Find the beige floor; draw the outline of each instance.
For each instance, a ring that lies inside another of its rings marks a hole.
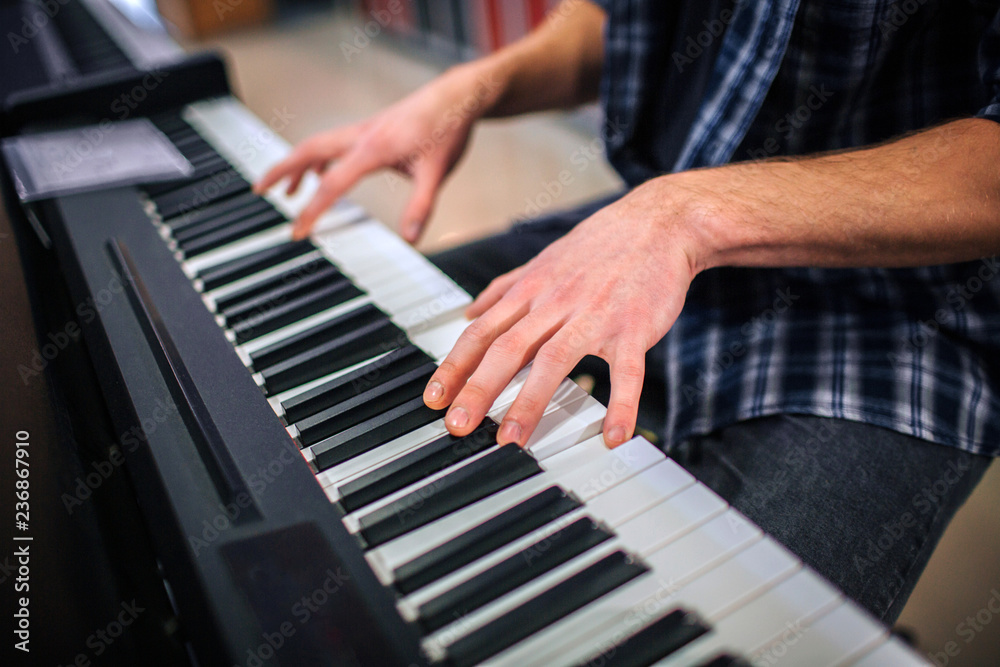
[[[283,133],[293,143],[334,124],[358,120],[430,79],[439,69],[390,45],[384,34],[347,62],[341,50],[341,42],[353,38],[350,21],[321,15],[271,28],[234,33],[193,46],[217,46],[229,56],[235,85],[249,107],[266,120],[280,110],[294,117]],[[611,170],[598,159],[580,169],[570,158],[594,140],[551,114],[527,119],[491,123],[479,129],[461,167],[446,185],[430,227],[419,247],[423,250],[442,248],[504,228],[512,218],[522,215],[531,201],[545,201],[546,185],[558,179],[561,170],[570,170],[572,181],[550,206],[564,207],[614,189],[619,183]],[[977,632],[966,622],[967,616],[993,617],[986,607],[994,593],[1000,601],[1000,471],[996,465],[950,527],[899,622],[914,632],[923,651],[937,654],[951,645],[954,658],[941,654],[937,663],[960,667],[1000,665],[1000,617]],[[394,222],[405,204],[406,189],[377,175],[360,185],[351,196],[381,219]]]

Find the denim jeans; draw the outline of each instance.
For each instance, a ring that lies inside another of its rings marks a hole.
[[[874,615],[890,625],[896,620],[948,523],[981,478],[992,459],[914,438],[891,430],[858,422],[794,414],[787,414],[744,421],[680,443],[666,453]],[[576,209],[514,226],[510,231],[429,257],[470,294],[477,295],[493,278],[523,264],[586,217],[621,196],[617,194]],[[656,435],[664,432],[662,363],[656,345],[647,355],[647,375],[640,404],[639,425]],[[606,403],[610,391],[606,363],[589,356],[575,370],[595,377],[595,397]]]

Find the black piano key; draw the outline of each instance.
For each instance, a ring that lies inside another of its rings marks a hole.
[[[158,197],[151,197],[161,217],[165,219],[203,208],[213,203],[250,190],[250,185],[235,170],[228,170],[194,182],[180,189],[172,191]]]
[[[340,278],[300,298],[278,305],[255,317],[243,321],[231,328],[238,344],[243,343],[350,300],[363,293],[346,278]]]
[[[374,360],[356,369],[288,399],[282,403],[283,415],[286,423],[293,423],[331,406],[335,405],[373,387],[377,386],[432,360],[421,349],[411,345],[407,345]]]
[[[360,534],[370,548],[375,547],[530,477],[543,472],[538,463],[530,454],[516,446],[503,446],[495,451],[467,464],[440,478],[421,487],[389,504],[359,518]]]
[[[327,437],[343,431],[384,411],[420,396],[437,367],[435,363],[429,362],[424,365],[336,405],[330,407],[314,415],[295,423],[299,433],[299,441],[304,446],[312,445]]]
[[[507,544],[580,507],[580,503],[568,495],[561,489],[553,486],[548,488],[476,527],[402,565],[394,571],[395,588],[401,593],[407,595],[440,578]]]
[[[188,258],[197,256],[255,234],[278,226],[288,222],[287,218],[281,213],[273,209],[236,222],[224,228],[192,239],[179,245],[184,254]]]
[[[261,198],[253,192],[247,192],[227,199],[216,202],[211,205],[202,208],[189,210],[178,216],[164,220],[164,224],[170,228],[172,233],[193,225],[199,225],[219,217],[255,204]]]
[[[310,450],[314,453],[317,470],[322,471],[376,448],[444,416],[445,410],[434,410],[425,405],[422,398],[417,398],[394,408],[312,446]]]
[[[699,664],[697,667],[751,667],[751,664],[742,658],[732,656],[728,654],[722,654]]]
[[[222,229],[239,221],[262,213],[273,212],[274,208],[265,200],[258,198],[244,206],[195,224],[191,224],[172,229],[172,237],[179,244],[187,243],[200,236]]]
[[[429,634],[468,614],[598,545],[612,538],[612,534],[601,528],[588,518],[582,518],[515,554],[420,606],[418,613],[418,623],[425,633]]]
[[[323,257],[318,257],[299,264],[279,274],[255,281],[243,287],[216,298],[215,304],[217,313],[229,316],[230,311],[239,308],[244,304],[264,294],[269,293],[318,274],[327,275],[332,271],[339,274],[338,270]]]
[[[211,267],[200,272],[197,276],[202,282],[206,291],[225,285],[281,263],[315,250],[315,245],[308,239],[285,243],[269,248]]]
[[[457,667],[467,667],[483,661],[555,622],[646,572],[648,568],[640,562],[632,561],[628,555],[621,551],[617,551],[489,623],[454,642],[448,649],[448,663]]]
[[[245,299],[232,304],[219,313],[225,318],[226,326],[230,327],[275,307],[303,296],[335,280],[344,279],[341,273],[329,263],[325,263],[309,270],[292,271],[278,277],[277,284]]]
[[[614,650],[601,655],[599,663],[611,667],[646,667],[668,656],[711,630],[697,616],[682,609],[677,609],[614,646]],[[577,665],[581,667],[594,664],[594,660]]]
[[[250,355],[254,369],[260,371],[303,353],[336,337],[363,330],[370,335],[372,330],[365,327],[375,323],[384,324],[389,321],[388,316],[372,304],[365,304],[331,320],[283,339],[273,344],[260,349]],[[385,352],[400,346],[406,337],[400,332],[400,341],[379,351]]]
[[[272,395],[339,371],[372,358],[398,344],[406,337],[392,322],[387,319],[365,325],[349,333],[326,341],[306,351],[272,365],[260,371],[266,394]]]
[[[464,437],[447,434],[407,454],[381,466],[339,487],[340,504],[347,512],[351,512],[429,476],[496,444],[497,423],[488,417],[472,432]]]
[[[189,187],[193,183],[198,182],[230,168],[229,163],[219,157],[218,159],[203,159],[189,160],[193,168],[192,172],[187,177],[152,183],[144,183],[140,186],[151,200],[162,197]]]

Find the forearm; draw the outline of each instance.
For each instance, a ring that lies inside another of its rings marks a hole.
[[[642,188],[662,188],[673,212],[681,211],[695,249],[690,253],[695,271],[714,266],[817,266],[834,267],[931,265],[972,259],[1000,252],[1000,126],[990,120],[968,119],[953,122],[876,147],[808,158],[744,163],[671,175],[651,181]],[[675,225],[664,216],[658,216],[661,223]]]
[[[564,0],[550,14],[544,23],[528,36],[484,58],[453,68],[448,75],[489,82],[490,96],[485,105],[485,117],[501,117],[558,108],[570,108],[597,98],[603,55],[603,28],[605,17],[602,9],[588,0]]]

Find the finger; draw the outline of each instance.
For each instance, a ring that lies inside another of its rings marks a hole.
[[[577,323],[571,322],[562,328],[537,350],[527,381],[506,414],[499,429],[497,439],[500,444],[515,443],[522,448],[527,444],[558,387],[584,355],[586,349]]]
[[[434,165],[423,165],[415,172],[413,182],[414,186],[413,191],[402,215],[401,232],[403,238],[412,244],[417,241],[431,213],[441,183],[443,179],[443,170]]]
[[[323,164],[344,154],[355,142],[359,130],[357,126],[347,126],[334,131],[313,136],[299,144],[289,155],[274,166],[254,185],[254,192],[261,194],[287,175],[297,180],[313,165]]]
[[[465,314],[467,318],[472,319],[481,315],[498,302],[520,278],[525,269],[524,265],[494,279],[480,295],[467,307]]]
[[[629,440],[634,433],[644,376],[645,355],[643,351],[631,348],[621,348],[615,355],[610,364],[611,391],[604,426],[604,434],[605,442],[609,448],[613,448]]]
[[[527,303],[511,304],[500,307],[469,325],[459,338],[453,348],[432,376],[424,392],[424,401],[431,408],[442,409],[450,405],[479,365],[489,348],[497,338],[508,330],[527,313]],[[455,428],[464,428],[460,415],[456,413],[453,420]]]
[[[293,224],[293,237],[298,240],[307,236],[321,214],[327,209],[358,181],[362,177],[382,165],[369,153],[362,151],[352,151],[339,162],[330,167],[321,177],[319,186],[310,202],[302,211]]]
[[[496,399],[517,373],[527,364],[562,325],[562,321],[556,320],[549,314],[535,312],[522,319],[496,339],[473,374],[454,400],[449,416],[461,410],[468,419],[469,424],[474,425],[480,423]],[[519,441],[520,431],[512,432],[498,434],[498,441],[505,443]],[[530,401],[526,397],[521,403],[527,407]]]
[[[304,177],[311,171],[320,174],[325,170],[329,162],[325,160],[320,160],[310,164],[305,168],[290,176],[285,192],[287,196],[293,196],[298,190]]]

